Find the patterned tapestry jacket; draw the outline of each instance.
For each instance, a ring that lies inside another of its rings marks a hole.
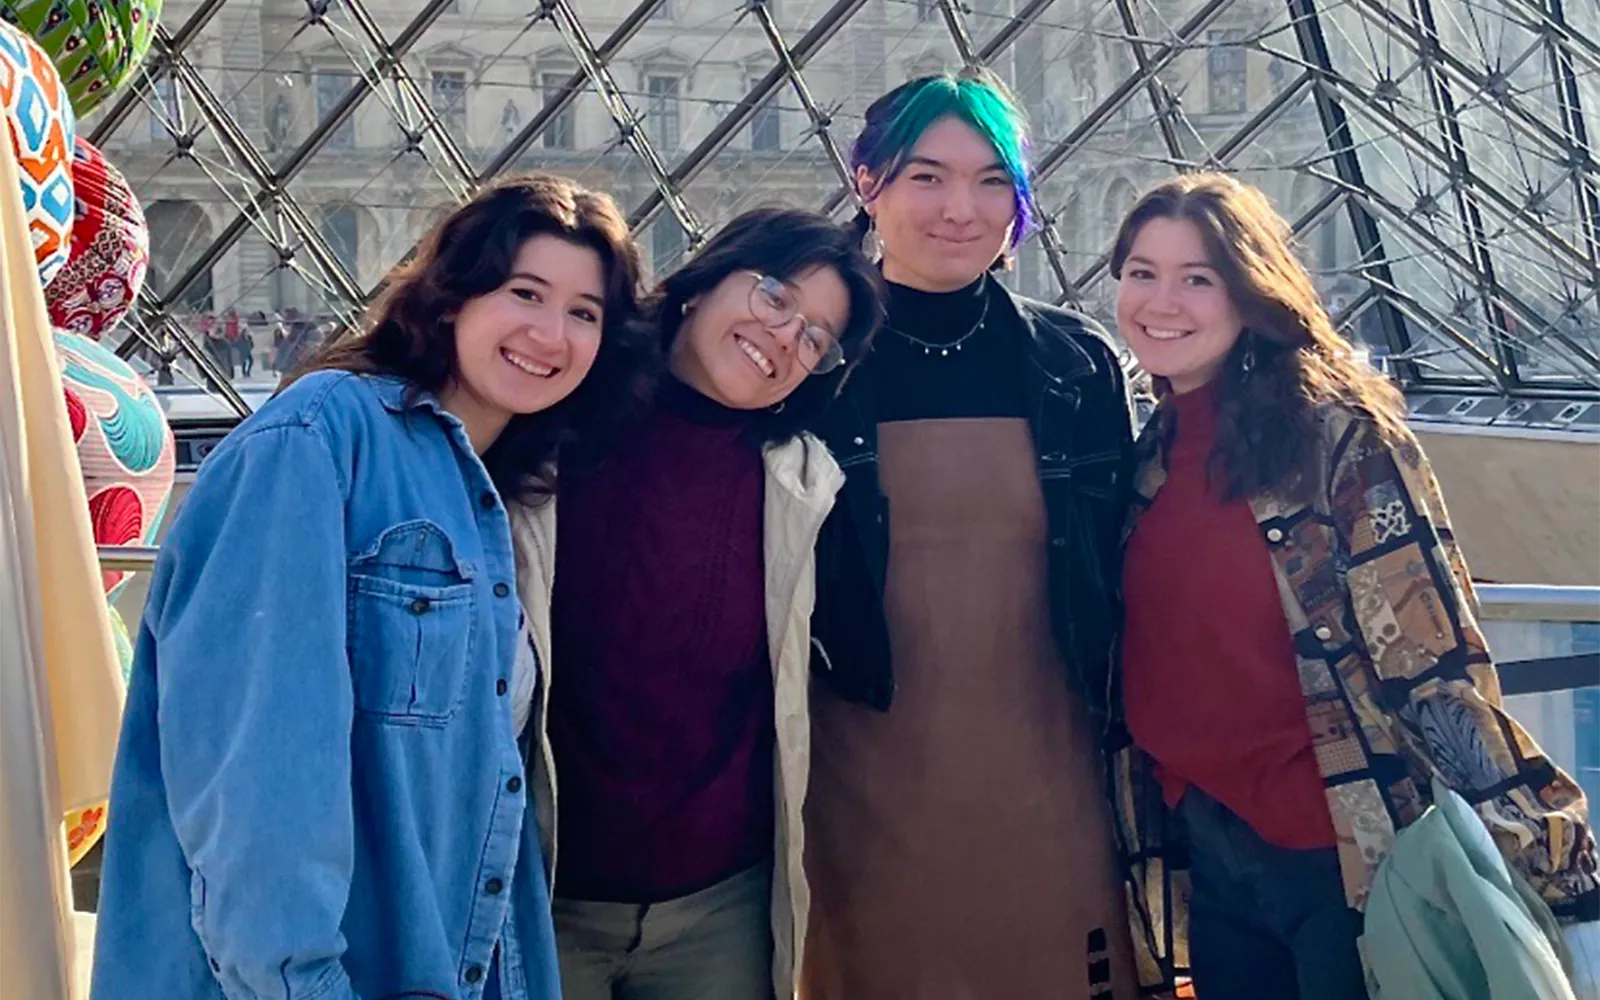
[[[1436,480],[1414,437],[1391,447],[1371,422],[1342,407],[1327,406],[1319,417],[1321,432],[1311,470],[1320,478],[1303,503],[1272,495],[1251,497],[1250,505],[1269,548],[1294,643],[1308,721],[1335,829],[1346,895],[1353,908],[1362,909],[1376,869],[1400,830],[1427,809],[1432,775],[1438,774],[1474,806],[1505,855],[1565,921],[1600,918],[1596,850],[1582,793],[1502,708],[1497,674],[1476,620],[1476,597],[1451,531]],[[1133,745],[1121,715],[1120,674],[1113,676],[1108,752],[1118,840],[1130,878],[1131,916],[1143,985],[1162,990],[1188,968],[1188,870],[1180,826],[1171,825],[1147,757]],[[1160,407],[1135,447],[1136,471],[1124,545],[1166,479],[1162,444],[1171,408]]]

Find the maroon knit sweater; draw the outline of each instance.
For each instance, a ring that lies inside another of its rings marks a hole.
[[[560,854],[556,891],[563,898],[640,903],[667,901],[699,890],[771,858],[774,832],[774,693],[767,649],[762,540],[764,469],[759,450],[742,436],[747,419],[671,381],[649,422],[595,473],[560,479],[549,728],[557,769]]]
[[[1125,714],[1135,742],[1159,763],[1166,802],[1176,804],[1191,783],[1245,820],[1265,841],[1284,848],[1307,849],[1334,846],[1334,833],[1299,683],[1295,654],[1267,543],[1246,500],[1224,501],[1208,482],[1207,461],[1216,437],[1215,392],[1210,386],[1174,398],[1177,434],[1168,454],[1168,478],[1149,509],[1139,518],[1123,567],[1126,621],[1123,655]]]

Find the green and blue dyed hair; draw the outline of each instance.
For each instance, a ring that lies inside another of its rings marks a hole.
[[[916,78],[883,95],[866,110],[864,127],[851,148],[851,170],[865,167],[879,189],[893,181],[903,171],[918,140],[931,125],[945,117],[955,117],[970,126],[993,146],[1014,187],[1017,219],[1011,235],[1011,248],[1019,244],[1032,224],[1030,143],[1026,116],[1002,81],[990,71],[973,67],[957,74],[945,73]]]

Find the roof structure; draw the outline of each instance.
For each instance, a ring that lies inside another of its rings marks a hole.
[[[141,192],[152,228],[153,274],[119,348],[167,385],[199,387],[225,415],[243,415],[292,346],[350,324],[433,218],[501,170],[559,170],[616,194],[659,273],[738,211],[771,200],[853,214],[845,157],[867,102],[921,72],[985,63],[1011,83],[1033,120],[1039,219],[1007,279],[1028,295],[1076,303],[1107,320],[1112,290],[1105,257],[1116,222],[1142,187],[1177,170],[1226,169],[1264,188],[1295,225],[1305,255],[1340,327],[1409,390],[1421,419],[1510,421],[1535,410],[1548,426],[1600,424],[1600,2],[1585,0],[633,0],[168,0],[150,60],[138,82],[81,126]],[[251,376],[204,340],[203,316],[243,315],[258,349]]]

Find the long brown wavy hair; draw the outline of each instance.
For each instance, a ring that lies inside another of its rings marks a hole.
[[[1346,340],[1336,332],[1308,272],[1292,248],[1292,229],[1261,191],[1220,173],[1195,173],[1166,180],[1144,194],[1121,225],[1111,257],[1111,273],[1119,280],[1136,236],[1148,221],[1159,218],[1188,220],[1200,231],[1210,265],[1219,272],[1231,301],[1242,318],[1245,330],[1227,357],[1217,383],[1218,435],[1210,460],[1214,474],[1220,473],[1226,497],[1235,499],[1272,491],[1300,497],[1320,478],[1306,469],[1317,437],[1317,410],[1330,404],[1345,407],[1372,421],[1384,438],[1397,442],[1406,437],[1404,399],[1392,381],[1357,358]],[[1156,378],[1158,396],[1171,392],[1164,379]]]
[[[520,249],[531,238],[546,234],[595,251],[603,263],[606,281],[601,342],[592,369],[572,394],[546,411],[514,417],[481,459],[499,490],[506,496],[532,500],[551,492],[551,464],[558,447],[600,448],[599,441],[615,435],[648,398],[658,355],[653,341],[640,329],[637,318],[641,271],[639,254],[622,213],[609,195],[586,189],[569,180],[548,174],[520,174],[498,179],[453,212],[424,237],[414,257],[391,272],[382,291],[368,311],[361,333],[325,344],[284,382],[284,386],[310,372],[329,369],[402,378],[414,393],[438,394],[458,376],[454,320],[468,300],[494,292],[508,280]]]

